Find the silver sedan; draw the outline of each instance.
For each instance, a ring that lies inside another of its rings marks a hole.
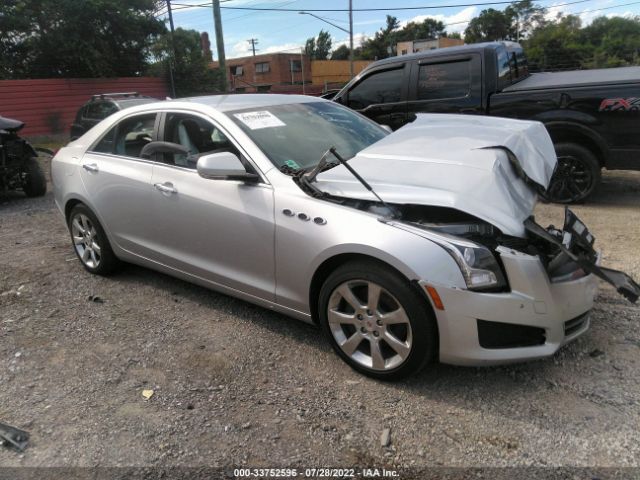
[[[568,209],[564,229],[542,228],[531,217],[538,193],[547,186],[556,162],[551,142],[541,123],[450,115],[419,115],[416,121],[393,133],[340,105],[312,97],[272,95],[225,95],[153,103],[116,113],[58,152],[51,164],[56,202],[68,225],[73,246],[84,268],[93,274],[109,275],[124,261],[146,266],[321,326],[338,355],[358,371],[377,378],[394,380],[415,372],[434,359],[458,365],[482,365],[546,357],[587,330],[598,277],[615,285],[619,292],[635,302],[639,286],[625,274],[599,267],[590,231]]]

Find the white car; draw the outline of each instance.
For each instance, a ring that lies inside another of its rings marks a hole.
[[[151,103],[116,113],[58,152],[51,164],[56,203],[66,219],[76,253],[89,273],[110,274],[122,260],[143,265],[321,326],[338,354],[356,370],[377,378],[394,379],[416,372],[432,359],[459,365],[484,365],[545,357],[587,330],[598,277],[613,284],[632,301],[638,298],[639,286],[623,273],[597,267],[592,235],[568,209],[563,231],[539,227],[531,217],[538,193],[548,185],[556,163],[553,147],[543,124],[497,118],[444,115],[419,115],[417,121],[392,133],[343,106],[313,97],[273,95],[230,95]]]

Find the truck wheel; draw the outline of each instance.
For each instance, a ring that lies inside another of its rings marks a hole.
[[[46,192],[46,178],[42,169],[36,158],[31,157],[26,161],[24,171],[25,175],[23,179],[23,190],[28,197],[34,197],[43,196]]]
[[[589,149],[574,143],[559,143],[554,145],[559,162],[546,192],[543,196],[546,200],[559,203],[576,203],[584,200],[592,194],[600,182],[601,178],[601,167],[596,157]]]
[[[435,317],[426,299],[421,297],[406,278],[389,268],[374,262],[358,261],[344,264],[333,272],[324,283],[319,294],[319,319],[326,336],[337,354],[355,370],[371,377],[383,380],[397,380],[415,373],[436,357],[438,345],[438,335]]]

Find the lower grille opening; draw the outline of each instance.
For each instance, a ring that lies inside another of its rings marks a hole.
[[[480,346],[487,349],[499,349],[525,347],[543,345],[546,340],[545,329],[531,326],[482,320],[478,319],[477,324]]]
[[[588,320],[588,312],[587,312],[564,323],[564,330],[565,336],[570,336],[583,328]]]

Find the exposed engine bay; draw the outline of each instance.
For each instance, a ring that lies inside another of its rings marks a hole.
[[[594,274],[614,286],[619,293],[632,302],[636,302],[640,295],[640,286],[625,273],[599,266],[597,252],[593,247],[595,239],[588,229],[570,209],[566,207],[564,225],[561,230],[552,225],[545,228],[537,224],[532,216],[525,221],[526,238],[507,235],[491,224],[472,215],[452,208],[417,205],[393,205],[385,206],[371,201],[352,199],[333,199],[333,201],[382,216],[401,215],[397,220],[428,231],[463,238],[484,246],[493,252],[500,264],[500,257],[495,250],[499,247],[504,247],[534,256],[538,256],[543,264],[551,282],[558,282],[574,280],[589,274]]]

